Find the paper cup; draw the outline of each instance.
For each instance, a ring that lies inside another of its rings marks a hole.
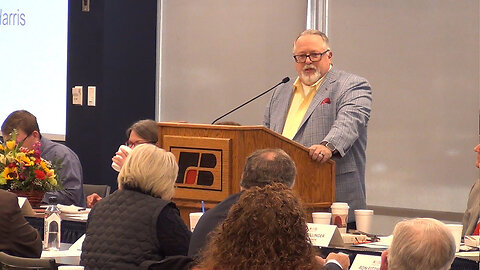
[[[456,252],[459,252],[461,240],[463,225],[459,224],[446,224],[447,228],[449,229],[453,236],[455,241],[456,247]]]
[[[58,266],[58,270],[82,270],[85,268],[82,266],[65,265],[63,266]]]
[[[330,225],[331,217],[331,213],[325,212],[314,212],[312,213],[313,223],[316,224],[323,224]]]
[[[203,214],[202,212],[193,212],[189,214],[190,224],[190,230],[193,232],[198,221]]]
[[[125,145],[120,145],[117,152],[120,152],[122,149],[129,153],[133,150],[129,147]],[[112,161],[112,164],[111,165],[114,170],[118,172],[120,172],[121,167],[119,165]],[[117,155],[116,155],[117,157],[122,158],[121,156]]]
[[[354,211],[356,220],[356,226],[359,231],[367,233],[371,233],[371,229],[372,219],[374,212],[373,210],[368,210],[360,209]]]
[[[349,207],[347,203],[340,202],[336,202],[331,205],[331,215],[332,213],[331,220],[331,224],[336,225],[341,233],[346,233],[348,218],[348,213]]]

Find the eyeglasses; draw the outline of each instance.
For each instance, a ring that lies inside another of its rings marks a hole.
[[[140,140],[138,141],[132,142],[128,140],[124,143],[124,144],[129,147],[131,148],[135,148],[133,147],[143,144],[153,144],[156,142],[148,141],[144,141]]]
[[[33,134],[33,130],[32,132],[28,133],[25,138],[21,140],[20,144],[23,145],[23,144],[27,138],[31,136]]]
[[[321,53],[313,53],[307,54],[295,55],[293,56],[296,62],[299,63],[305,63],[308,56],[311,62],[319,62],[324,54],[330,51],[330,49],[328,49]]]

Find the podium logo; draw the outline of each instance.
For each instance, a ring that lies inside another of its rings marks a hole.
[[[213,185],[216,179],[221,180],[221,162],[219,162],[221,155],[221,151],[217,150],[206,150],[182,149],[178,154],[178,160],[179,170],[176,182],[178,184],[184,184],[208,187]]]

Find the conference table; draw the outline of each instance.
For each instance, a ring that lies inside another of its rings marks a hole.
[[[81,252],[80,250],[69,252],[65,249],[82,237],[86,232],[86,218],[81,220],[67,217],[63,217],[61,225],[61,237],[62,245],[61,252],[45,253],[45,257],[47,258],[51,257],[56,259],[59,264],[78,265]],[[351,263],[355,260],[356,255],[361,254],[377,256],[380,256],[384,249],[367,247],[346,244],[342,247],[317,247],[317,251],[320,255],[325,257],[332,252],[341,252],[349,255]],[[452,270],[469,269],[476,270],[480,269],[480,257],[477,250],[476,255],[472,256],[465,252],[457,253],[451,268]],[[39,214],[37,216],[25,217],[30,224],[39,231],[43,239],[44,224],[43,215]]]
[[[55,259],[56,263],[59,265],[80,265],[80,262],[81,250],[77,249],[78,248],[72,249],[72,244],[62,243],[61,242],[60,250],[58,251],[42,251],[41,259]]]

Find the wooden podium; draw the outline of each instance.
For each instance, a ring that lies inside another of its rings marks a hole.
[[[326,211],[335,199],[335,162],[330,160],[323,164],[311,160],[307,148],[272,131],[262,126],[234,126],[170,123],[160,122],[158,132],[159,138],[158,145],[176,156],[179,167],[179,171],[173,200],[179,208],[183,219],[188,226],[189,222],[189,212],[201,212],[201,201],[203,200],[207,209],[211,208],[230,195],[240,191],[240,181],[246,157],[256,150],[266,148],[281,148],[291,156],[296,165],[297,173],[294,191],[301,199],[308,212],[317,211]],[[311,215],[307,218],[311,220]]]

